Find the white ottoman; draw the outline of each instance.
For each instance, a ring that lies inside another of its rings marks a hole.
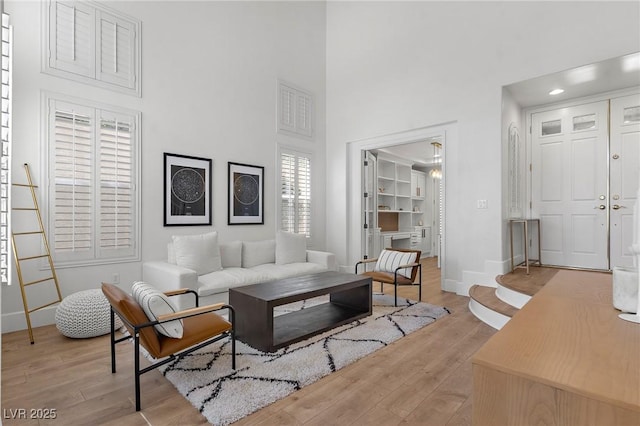
[[[56,310],[55,317],[56,326],[62,335],[72,338],[85,338],[94,337],[110,333],[110,306],[108,301],[100,289],[91,289],[72,294],[64,298]],[[116,314],[115,321],[115,328],[118,329],[123,326],[122,322]]]

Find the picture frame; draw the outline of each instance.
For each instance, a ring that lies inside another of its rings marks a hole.
[[[187,226],[212,225],[212,160],[210,159],[170,153],[164,153],[164,226]]]
[[[264,224],[264,167],[232,162],[228,162],[228,225]]]

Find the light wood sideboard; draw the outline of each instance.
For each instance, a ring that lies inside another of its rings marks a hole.
[[[472,425],[640,425],[640,325],[621,320],[612,303],[612,278],[611,274],[564,270],[558,272],[520,311],[473,356],[473,398]]]

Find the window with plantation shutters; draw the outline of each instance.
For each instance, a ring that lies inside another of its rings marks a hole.
[[[10,196],[11,190],[10,180],[11,172],[12,128],[12,79],[13,69],[12,60],[13,54],[12,45],[13,27],[10,23],[10,16],[2,12],[1,19],[1,37],[0,86],[1,90],[0,103],[0,284],[10,284],[10,255],[11,215],[11,200]]]
[[[112,115],[107,117],[102,115],[100,122],[99,184],[100,188],[99,211],[100,218],[99,227],[99,246],[102,256],[109,256],[123,250],[130,250],[134,245],[133,236],[134,222],[133,206],[132,153],[131,137],[132,131],[132,123],[125,118]]]
[[[116,108],[105,108],[63,100],[49,98],[49,134],[48,141],[49,163],[49,235],[51,249],[57,264],[98,263],[108,261],[137,259],[136,234],[139,228],[137,207],[139,203],[136,189],[137,171],[136,162],[138,113],[119,112]]]
[[[42,2],[45,29],[43,31],[46,38],[43,54],[43,71],[54,75],[66,77],[78,81],[140,95],[139,72],[140,42],[139,31],[140,21],[91,1],[52,0],[47,2]]]
[[[279,81],[278,86],[278,131],[297,136],[302,136],[310,139],[313,135],[313,123],[312,119],[313,105],[313,96],[308,92],[285,82]]]
[[[307,237],[311,237],[311,217],[312,207],[311,184],[311,164],[312,162],[310,154],[286,150],[282,150],[280,156],[280,229],[290,232],[305,234]]]
[[[97,70],[97,79],[103,81],[131,88],[135,87],[134,60],[133,54],[135,51],[135,36],[136,30],[134,24],[111,14],[99,11],[97,16],[99,40],[100,40],[98,56],[99,60],[99,67]]]

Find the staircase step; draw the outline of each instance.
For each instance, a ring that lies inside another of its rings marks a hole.
[[[496,281],[502,286],[511,290],[530,296],[534,295],[558,272],[559,268],[553,268],[537,266],[531,266],[529,269],[531,273],[527,275],[525,269],[519,268],[515,269],[514,272],[497,276]]]
[[[496,288],[477,285],[473,285],[469,291],[469,295],[472,299],[493,311],[512,318],[518,311],[518,309],[504,302],[497,297],[495,293]]]

